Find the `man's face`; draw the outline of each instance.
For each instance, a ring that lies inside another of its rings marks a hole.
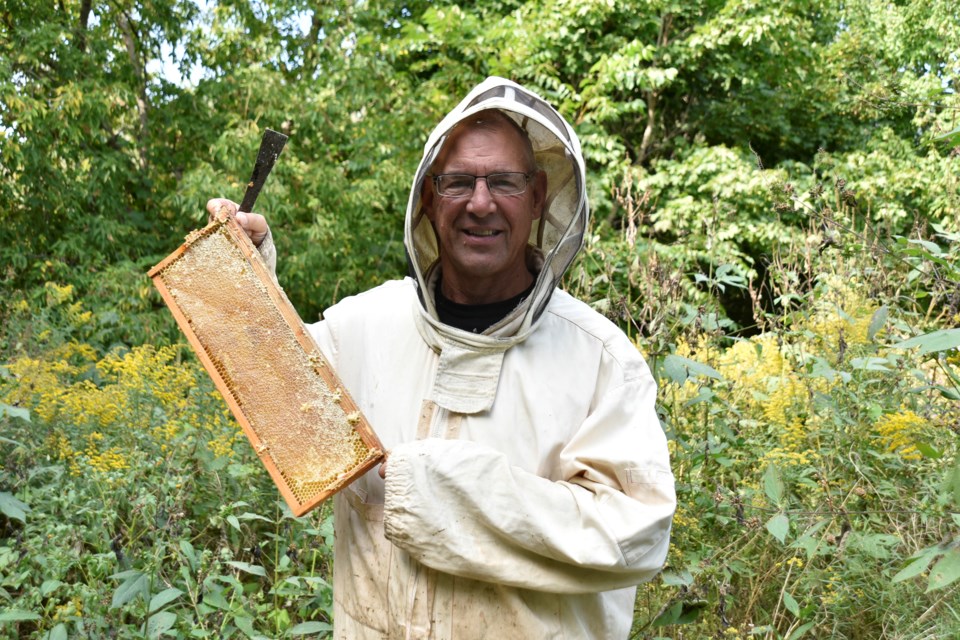
[[[456,303],[475,304],[504,300],[521,293],[534,281],[526,266],[525,251],[533,221],[541,216],[546,192],[546,175],[538,170],[531,178],[524,193],[508,196],[492,195],[484,179],[477,179],[472,195],[455,198],[438,196],[432,182],[426,182],[423,193],[424,212],[433,225],[439,241],[444,294]],[[481,176],[501,172],[529,172],[533,170],[520,135],[507,123],[494,121],[495,126],[474,127],[466,126],[451,135],[433,168],[432,174],[461,173]]]

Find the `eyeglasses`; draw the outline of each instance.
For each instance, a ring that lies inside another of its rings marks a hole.
[[[525,191],[532,173],[512,172],[500,172],[486,175],[477,176],[469,174],[460,174],[456,173],[435,175],[432,178],[437,192],[440,196],[454,198],[465,197],[473,194],[477,179],[484,179],[491,194],[495,196],[504,196],[519,195]]]

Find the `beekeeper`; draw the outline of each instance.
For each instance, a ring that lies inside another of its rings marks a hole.
[[[405,219],[405,241],[415,276],[387,283],[336,304],[309,330],[390,453],[386,463],[335,495],[334,617],[336,639],[466,639],[627,638],[632,620],[636,585],[656,575],[667,555],[675,495],[665,437],[655,412],[655,382],[631,341],[611,322],[556,286],[582,246],[588,219],[584,166],[579,141],[569,124],[541,97],[510,81],[491,77],[475,88],[431,133],[413,182]],[[267,259],[275,255],[265,219],[253,214],[237,216]],[[212,199],[210,212],[236,204]]]

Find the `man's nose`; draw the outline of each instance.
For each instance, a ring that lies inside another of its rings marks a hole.
[[[467,205],[468,211],[480,215],[486,215],[493,212],[495,208],[495,204],[494,199],[490,191],[485,177],[477,177],[474,184],[474,188]]]

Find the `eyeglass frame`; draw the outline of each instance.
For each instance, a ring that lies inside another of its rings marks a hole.
[[[456,172],[440,174],[429,174],[436,192],[440,197],[453,199],[471,197],[475,191],[477,180],[482,178],[486,183],[488,191],[492,196],[501,197],[507,197],[520,195],[526,192],[530,184],[531,178],[535,176],[538,170],[528,172],[514,171],[499,171],[484,175],[478,175]],[[501,175],[522,175],[524,178],[524,184],[521,190],[509,194],[498,193],[490,189],[490,184],[488,178]],[[471,177],[473,181],[469,192],[461,195],[450,195],[442,193],[440,187],[440,179],[448,176],[452,176]]]

